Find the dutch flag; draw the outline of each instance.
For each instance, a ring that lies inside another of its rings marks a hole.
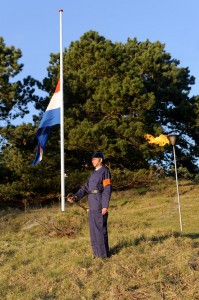
[[[60,115],[61,103],[60,82],[60,78],[59,80],[56,89],[45,112],[43,116],[37,131],[36,135],[38,142],[37,150],[35,158],[33,162],[32,161],[32,165],[35,165],[39,163],[42,159],[45,148],[50,130],[50,127],[57,124],[60,124]]]

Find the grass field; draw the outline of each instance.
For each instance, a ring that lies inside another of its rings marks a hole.
[[[0,300],[6,300],[16,299],[33,300],[45,299],[86,300],[96,299],[103,300],[127,300],[132,299],[157,300],[162,299],[179,300],[194,300],[199,299],[199,185],[184,181],[179,181],[179,186],[182,216],[183,231],[180,230],[178,207],[175,181],[168,179],[161,180],[149,187],[142,187],[126,191],[113,193],[109,211],[109,240],[111,251],[111,258],[103,260],[92,258],[86,212],[76,205],[68,206],[65,212],[60,212],[60,206],[35,210],[31,210],[26,213],[15,210],[0,211]],[[87,206],[84,199],[83,205]]]

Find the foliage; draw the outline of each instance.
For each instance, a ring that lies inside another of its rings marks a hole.
[[[0,119],[9,122],[9,118],[13,119],[19,116],[22,117],[29,112],[28,105],[31,102],[36,101],[40,98],[34,94],[37,81],[30,76],[28,76],[21,81],[14,82],[13,80],[23,69],[23,64],[18,62],[22,58],[22,53],[20,49],[17,49],[13,46],[8,47],[4,42],[4,38],[0,37]]]
[[[179,166],[177,170],[177,174],[179,178],[182,178],[190,180],[194,178],[193,174],[192,174],[188,171],[186,167],[183,167],[182,165],[180,166]],[[175,175],[175,171],[174,166],[172,167],[171,168],[168,173],[174,175]]]
[[[171,58],[171,55],[164,50],[165,46],[159,42],[152,43],[148,40],[141,42],[129,38],[125,44],[119,43],[113,43],[91,30],[82,36],[79,41],[72,42],[68,50],[64,52],[64,66],[65,122],[66,146],[69,151],[75,151],[79,157],[87,157],[96,150],[103,150],[114,166],[120,165],[131,170],[148,167],[148,160],[154,159],[160,164],[163,159],[167,159],[169,150],[155,146],[149,146],[144,138],[145,133],[158,135],[164,131],[168,132],[177,132],[181,134],[179,152],[180,160],[187,156],[187,150],[190,154],[186,167],[194,171],[194,154],[199,141],[194,133],[197,129],[198,107],[198,97],[189,98],[189,93],[195,77],[190,76],[188,68],[179,67],[179,61]],[[59,60],[57,55],[52,55],[49,70],[50,78],[43,81],[48,89],[53,77],[57,77]],[[193,139],[193,146],[189,141],[188,136]]]
[[[86,182],[89,175],[90,175],[91,171],[84,171],[74,170],[74,171],[67,174],[66,181],[66,188],[67,192],[77,192],[78,189]]]
[[[3,147],[3,160],[2,169],[4,169],[5,175],[1,178],[0,193],[0,203],[7,202],[19,204],[23,200],[27,198],[30,202],[39,196],[47,196],[49,194],[53,193],[55,198],[58,198],[56,194],[60,189],[60,173],[59,169],[60,161],[55,162],[52,157],[53,153],[53,145],[51,148],[51,153],[47,153],[47,161],[34,167],[30,165],[34,158],[35,153],[36,135],[36,128],[30,123],[28,124],[23,124],[19,126],[8,126],[2,129],[2,134],[5,134],[5,137],[9,136],[9,144]],[[49,140],[49,146],[53,143],[55,152],[59,151],[55,145],[57,145],[56,140],[53,134]]]

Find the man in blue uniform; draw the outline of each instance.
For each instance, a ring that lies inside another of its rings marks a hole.
[[[111,186],[111,176],[110,171],[102,164],[106,161],[103,152],[96,152],[92,157],[92,163],[95,169],[88,179],[85,185],[80,188],[77,192],[74,197],[69,197],[67,200],[72,203],[73,201],[77,202],[87,194],[88,194],[88,200],[89,210],[88,217],[89,221],[90,237],[93,254],[94,257],[99,257],[104,258],[109,257],[108,233],[107,226],[108,215],[109,199],[110,201],[112,187]]]

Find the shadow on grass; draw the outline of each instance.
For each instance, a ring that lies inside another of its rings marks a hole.
[[[184,183],[180,183],[179,186],[194,186],[199,185],[199,182],[192,182],[194,181],[187,183],[182,184]]]
[[[174,232],[174,233],[162,235],[163,236],[156,236],[146,237],[145,235],[141,235],[141,236],[131,240],[130,239],[122,240],[110,249],[110,254],[111,256],[116,254],[120,252],[122,249],[127,248],[132,246],[136,246],[135,247],[144,242],[148,242],[161,243],[166,240],[172,237],[175,238],[184,237],[192,239],[199,239],[199,234],[193,233],[187,234],[183,234],[179,232]]]
[[[199,233],[190,233],[188,234],[182,234],[183,237],[185,237],[193,239],[199,239]]]

